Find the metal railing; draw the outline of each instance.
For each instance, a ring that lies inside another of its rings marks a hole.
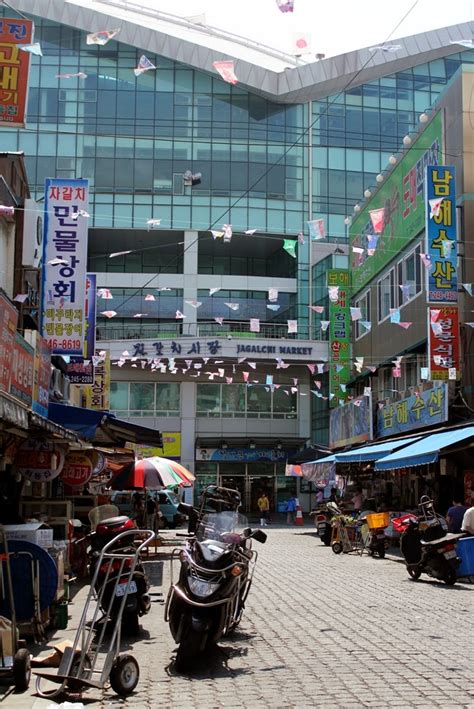
[[[97,340],[113,340],[174,339],[183,337],[196,338],[206,337],[223,338],[284,339],[309,340],[309,329],[307,325],[299,325],[297,334],[289,334],[287,323],[260,323],[260,333],[250,332],[250,321],[228,321],[220,325],[214,322],[185,323],[181,322],[173,323],[128,323],[121,325],[113,325],[109,326],[98,324],[96,332]]]

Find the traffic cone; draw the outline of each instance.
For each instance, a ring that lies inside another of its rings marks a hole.
[[[296,514],[295,525],[298,526],[303,526],[304,522],[302,510],[300,505],[298,504],[296,508]]]

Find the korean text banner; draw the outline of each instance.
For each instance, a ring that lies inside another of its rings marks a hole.
[[[350,228],[350,238],[351,246],[365,249],[363,253],[354,253],[351,248],[352,266],[352,280],[353,296],[361,289],[420,233],[425,228],[424,188],[425,169],[427,165],[436,165],[441,161],[442,139],[442,116],[439,112],[433,119],[406,153],[381,187],[369,201],[366,206],[354,219]],[[383,230],[378,234],[379,238],[376,249],[372,256],[367,255],[368,237],[373,236],[376,232],[369,212],[379,209],[384,209]]]
[[[439,307],[432,306],[428,308],[429,365],[430,379],[434,381],[450,379],[449,370],[456,370],[456,379],[460,379],[460,333],[458,305]]]
[[[85,302],[88,232],[87,218],[80,216],[72,217],[81,210],[87,211],[88,203],[88,181],[84,179],[47,179],[45,185],[45,207],[43,261],[41,300],[41,335],[46,339],[53,354],[83,355],[85,334]]]
[[[14,127],[24,127],[27,98],[28,78],[31,53],[19,50],[19,45],[30,44],[33,39],[33,23],[29,20],[18,18],[0,18],[0,124],[5,124]]]
[[[329,433],[329,444],[331,448],[336,448],[348,445],[364,442],[372,439],[372,414],[371,397],[364,396],[349,402],[343,406],[340,406],[330,412]]]
[[[329,374],[329,392],[335,395],[329,399],[329,408],[339,405],[339,400],[344,401],[347,396],[340,385],[346,385],[350,378],[350,357],[351,353],[350,336],[350,295],[349,291],[350,279],[350,272],[345,269],[329,269],[327,273],[327,281],[328,287],[334,286],[338,288],[337,302],[329,301],[329,339],[330,351]]]
[[[457,288],[457,239],[456,206],[455,171],[454,166],[426,166],[426,253],[430,256],[431,266],[428,272],[428,283],[427,300],[432,303],[443,302],[448,303],[457,302],[458,297]]]
[[[93,384],[84,387],[85,397],[85,404],[87,408],[98,410],[108,411],[110,407],[110,385],[111,373],[110,352],[106,350],[106,354],[94,368],[94,380]],[[99,356],[99,352],[96,350],[96,356]]]
[[[92,360],[95,350],[96,307],[96,274],[88,273],[86,279],[85,312],[85,330],[84,353],[84,357],[78,357],[72,356],[69,363],[66,367],[67,374],[71,383],[78,384],[92,384],[94,380],[94,370]]]
[[[447,384],[441,384],[434,388],[392,403],[384,405],[377,413],[377,436],[382,437],[407,432],[419,428],[448,421],[448,413]]]

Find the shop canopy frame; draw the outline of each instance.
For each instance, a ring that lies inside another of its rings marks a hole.
[[[434,463],[438,461],[439,457],[445,450],[465,441],[470,438],[474,438],[474,425],[462,428],[446,430],[430,434],[418,440],[411,445],[407,446],[402,449],[381,458],[376,462],[375,471],[381,471],[425,465]]]

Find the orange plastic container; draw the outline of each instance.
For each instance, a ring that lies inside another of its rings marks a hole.
[[[371,529],[378,529],[387,527],[389,524],[389,512],[381,512],[377,513],[366,514],[366,518],[367,526]]]

